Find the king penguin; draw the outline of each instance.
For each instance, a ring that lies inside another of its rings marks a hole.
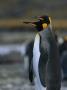
[[[33,52],[33,68],[34,76],[35,90],[45,90],[45,83],[46,85],[46,90],[60,90],[61,84],[61,69],[60,64],[59,51],[55,37],[54,31],[52,30],[51,19],[49,16],[43,16],[39,17],[39,19],[40,21],[36,23],[36,21],[34,24],[38,31],[38,33],[36,35],[34,43]]]
[[[35,37],[33,49],[33,57],[32,61],[33,65],[32,63],[33,67],[33,78],[35,86],[35,90],[45,90],[45,84],[46,86],[46,90],[60,90],[61,86],[61,72],[60,61],[58,47],[55,37],[54,31],[52,30],[51,19],[50,17],[45,15],[45,16],[38,17],[38,21],[36,22],[32,22],[32,23],[37,30],[38,32]]]

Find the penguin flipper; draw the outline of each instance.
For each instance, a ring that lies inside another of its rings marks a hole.
[[[29,79],[32,84],[33,81],[33,60],[30,60],[29,65]]]

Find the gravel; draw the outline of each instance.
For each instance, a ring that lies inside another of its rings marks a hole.
[[[28,79],[28,73],[24,68],[22,63],[20,64],[12,64],[8,65],[10,64],[4,65],[0,65],[0,90],[34,90],[34,85],[31,85]],[[67,90],[67,87],[62,87],[62,89],[60,90]]]

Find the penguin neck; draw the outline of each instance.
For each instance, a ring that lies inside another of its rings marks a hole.
[[[50,25],[48,26],[51,30],[52,32],[52,24],[48,24]]]
[[[47,37],[47,33],[49,35],[51,31],[50,27],[49,27],[45,29],[43,29],[43,30],[39,32],[43,38]]]
[[[42,39],[42,40],[46,40],[47,39],[49,41],[51,41],[53,36],[54,36],[52,31],[50,27],[47,28],[39,32]]]

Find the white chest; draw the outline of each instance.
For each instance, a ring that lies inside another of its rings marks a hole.
[[[40,58],[40,47],[39,49],[40,43],[40,37],[38,33],[35,38],[34,46],[33,51],[33,69],[35,77],[34,80],[35,86],[35,90],[44,90],[46,89],[42,86],[39,75],[39,71],[38,67]]]
[[[33,66],[34,72],[37,76],[38,74],[38,66],[40,55],[39,45],[40,43],[40,36],[37,34],[35,38],[34,46],[33,51]]]

